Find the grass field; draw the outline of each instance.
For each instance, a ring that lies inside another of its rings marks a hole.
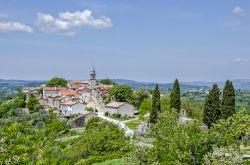
[[[135,130],[137,128],[141,121],[139,120],[135,120],[125,123],[130,129]]]

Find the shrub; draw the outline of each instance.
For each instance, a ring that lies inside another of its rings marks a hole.
[[[110,116],[109,112],[105,112],[104,116],[105,115],[106,116]]]
[[[90,112],[94,112],[95,110],[91,107],[86,107],[85,110]]]
[[[116,114],[116,118],[121,118],[121,114]]]

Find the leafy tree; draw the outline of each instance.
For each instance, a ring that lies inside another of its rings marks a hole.
[[[57,117],[52,115],[50,120],[46,125],[46,130],[45,132],[48,137],[53,139],[57,137],[59,133],[66,130],[67,128],[66,123],[64,121],[57,119]]]
[[[247,143],[249,146],[249,141],[245,140],[244,141],[244,137],[248,137],[249,139],[250,133],[250,115],[243,109],[231,116],[226,119],[223,119],[219,120],[215,125],[214,123],[213,128],[209,129],[210,137],[213,138],[214,144],[214,151],[207,156],[208,162],[207,164],[213,163],[214,164],[221,162],[223,162],[223,164],[242,164],[242,160],[240,159],[241,149],[243,146],[247,146]],[[225,153],[230,153],[233,155],[230,157],[225,157]],[[222,153],[220,154],[218,156],[218,153]]]
[[[149,98],[149,94],[148,93],[145,89],[141,88],[139,88],[139,89],[135,91],[133,95],[134,101],[134,105],[138,108],[139,108],[142,102],[148,98]]]
[[[102,123],[96,124],[98,125],[93,124],[94,120],[90,120],[91,124],[91,126],[87,128],[83,135],[73,143],[71,147],[64,152],[65,154],[72,163],[71,164],[77,162],[80,164],[92,164],[105,161],[105,160],[116,159],[120,158],[126,155],[130,150],[130,145],[131,144],[127,143],[128,137],[125,136],[123,131],[121,130],[116,126],[110,123],[100,122]]]
[[[111,100],[112,97],[115,97],[116,101],[121,102],[127,102],[131,103],[133,99],[133,91],[130,86],[126,85],[116,85],[112,87],[109,91],[109,95],[108,100]]]
[[[18,109],[23,108],[26,106],[25,97],[26,97],[24,93],[20,92],[21,93],[17,93],[19,94],[13,98],[10,98],[10,100],[7,100],[2,103],[0,107],[0,117],[7,116],[5,117],[10,117],[16,114],[17,114]]]
[[[231,116],[235,113],[235,91],[233,85],[233,83],[231,81],[227,80],[223,91],[222,106],[221,112],[222,118],[226,119],[227,118]]]
[[[99,83],[106,85],[110,85],[115,84],[111,81],[113,80],[108,79],[104,79],[99,81],[101,82]]]
[[[211,90],[207,96],[205,100],[205,105],[203,117],[204,122],[208,127],[209,128],[211,127],[213,123],[215,123],[219,120],[221,115],[220,104],[220,90],[217,84],[214,84]]]
[[[180,89],[178,79],[176,79],[174,83],[173,88],[170,95],[170,106],[171,110],[172,108],[177,110],[177,112],[180,112],[181,105],[180,94]]]
[[[28,101],[27,106],[29,110],[31,113],[35,112],[36,108],[37,105],[38,107],[39,103],[39,102],[37,98],[33,95],[31,95]]]
[[[19,92],[14,102],[15,102],[16,106],[16,108],[24,108],[26,105],[26,101],[25,103],[26,99],[26,94],[22,92]]]
[[[27,100],[26,99],[26,94],[23,92],[19,92],[17,96],[17,97],[23,101]]]
[[[46,85],[46,86],[51,87],[67,87],[68,82],[66,82],[68,81],[62,78],[56,77],[52,78]]]
[[[146,114],[151,112],[152,106],[152,99],[147,99],[145,100],[141,103],[141,104],[139,108],[139,112],[140,116],[144,116]]]
[[[128,159],[128,164],[202,164],[204,161],[204,155],[210,151],[207,131],[205,131],[199,128],[200,123],[194,122],[196,121],[186,124],[179,124],[179,114],[175,111],[167,111],[160,114],[158,120],[156,124],[152,126],[151,131],[150,137],[155,140],[147,142],[146,143],[152,147],[139,146],[137,150],[130,155]]]
[[[39,88],[41,89],[38,89],[38,94],[43,94],[43,88]]]
[[[40,152],[41,154],[41,148],[40,143],[37,142],[37,138],[39,138],[34,135],[35,132],[31,130],[30,126],[29,126],[25,124],[13,123],[10,125],[5,125],[0,127],[0,135],[1,139],[0,146],[1,150],[0,151],[0,163],[7,164],[27,164],[28,161],[31,164],[33,164],[37,157]]]
[[[150,120],[149,122],[153,124],[155,124],[157,122],[159,113],[161,113],[161,108],[160,97],[160,93],[159,89],[158,84],[157,84],[153,93],[152,102],[152,109],[150,113],[150,117],[149,121]]]

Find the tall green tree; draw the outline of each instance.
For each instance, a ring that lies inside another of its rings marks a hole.
[[[209,128],[211,127],[213,123],[215,123],[219,120],[221,116],[220,103],[220,90],[217,84],[214,84],[211,90],[207,96],[205,100],[205,105],[203,117],[204,122],[208,127]]]
[[[235,90],[233,86],[233,83],[231,81],[227,80],[223,91],[222,106],[222,110],[221,117],[225,119],[226,119],[231,116],[235,113]]]
[[[174,83],[173,88],[170,95],[170,106],[171,110],[172,108],[177,110],[177,112],[180,112],[181,105],[180,94],[180,88],[179,83],[177,78]]]
[[[157,122],[159,113],[161,112],[160,94],[160,92],[158,84],[157,84],[154,90],[152,98],[152,107],[150,115],[150,123],[156,124],[155,123]]]

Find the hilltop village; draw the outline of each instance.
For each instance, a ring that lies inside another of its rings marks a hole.
[[[42,85],[39,87],[24,87],[22,91],[26,94],[26,100],[30,100],[29,99],[31,95],[35,96],[39,101],[40,104],[44,106],[46,110],[52,109],[54,114],[55,113],[61,117],[68,117],[73,115],[77,116],[76,125],[79,126],[83,126],[87,121],[87,119],[97,116],[98,114],[104,116],[105,113],[112,114],[110,115],[117,114],[123,117],[134,117],[134,106],[128,103],[124,102],[116,102],[114,97],[111,102],[105,105],[103,99],[108,96],[109,89],[114,85],[107,85],[99,83],[96,78],[96,71],[94,65],[91,71],[89,80],[76,80],[68,81],[67,87],[51,87],[46,85]]]
[[[182,96],[178,79],[174,82],[170,92],[161,91],[157,83],[154,89],[147,90],[142,88],[134,90],[129,85],[118,85],[107,79],[98,81],[96,77],[96,70],[94,65],[90,72],[89,80],[69,81],[62,78],[55,77],[39,87],[25,87],[14,96],[0,102],[0,162],[6,162],[6,164],[25,164],[31,162],[30,164],[85,164],[104,163],[113,164],[117,161],[121,164],[170,164],[205,164],[212,164],[209,162],[219,162],[215,164],[228,161],[232,164],[239,164],[248,163],[250,158],[249,151],[250,120],[249,113],[243,108],[236,112],[236,96],[233,84],[230,80],[226,81],[223,91],[215,83],[203,100],[187,96]]]

